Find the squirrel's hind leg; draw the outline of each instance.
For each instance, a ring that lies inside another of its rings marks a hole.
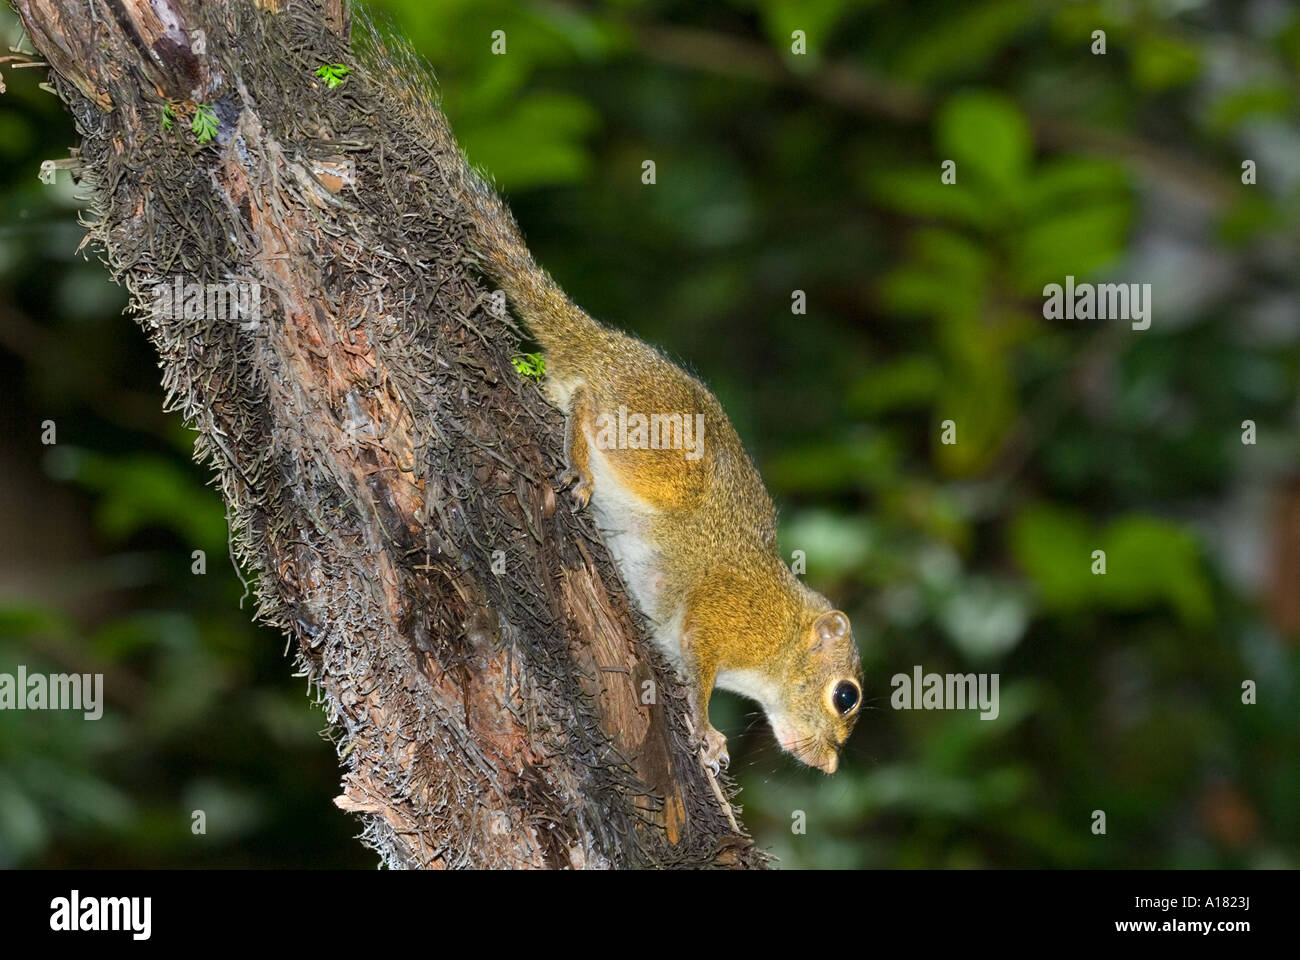
[[[587,431],[593,420],[592,406],[589,391],[580,387],[571,393],[571,403],[566,419],[565,450],[569,466],[561,476],[561,482],[567,486],[571,485],[570,492],[580,507],[585,507],[590,500],[593,490],[593,481],[590,466],[590,453]]]

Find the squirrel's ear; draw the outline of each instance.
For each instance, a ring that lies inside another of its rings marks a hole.
[[[850,625],[847,616],[838,610],[833,610],[819,616],[814,624],[813,635],[816,643],[840,639],[849,635],[850,631]]]

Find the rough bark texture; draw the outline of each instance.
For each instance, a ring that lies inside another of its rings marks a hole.
[[[399,45],[381,40],[339,3],[166,0],[17,0],[20,15],[83,139],[75,173],[86,194],[89,239],[132,295],[134,313],[159,352],[167,401],[197,429],[196,454],[214,467],[228,509],[234,554],[254,575],[259,617],[286,630],[325,707],[345,771],[338,806],[362,816],[365,840],[392,867],[753,866],[763,862],[689,744],[683,692],[652,647],[591,524],[559,493],[561,419],[510,363],[519,333],[469,266],[462,215],[443,178],[457,158],[435,155],[424,135],[437,107],[427,75]],[[153,286],[180,278],[189,283],[260,283],[261,318],[246,323],[154,309]],[[189,124],[200,105],[210,106],[219,123],[214,141],[200,145]],[[352,66],[347,82],[332,91],[314,73],[331,62]],[[655,681],[655,703],[641,703],[645,682]]]

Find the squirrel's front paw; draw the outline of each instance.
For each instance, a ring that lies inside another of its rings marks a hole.
[[[711,726],[707,726],[702,737],[701,751],[702,761],[715,775],[729,765],[729,755],[726,748],[726,739],[724,735]]]
[[[584,475],[576,469],[570,468],[561,473],[559,480],[562,486],[570,487],[569,491],[580,509],[587,506],[591,498],[593,486],[590,477]]]

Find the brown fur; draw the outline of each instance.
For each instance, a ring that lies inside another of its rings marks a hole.
[[[725,740],[708,722],[709,695],[721,676],[735,689],[759,697],[783,746],[804,762],[833,773],[841,747],[860,712],[860,703],[842,718],[832,706],[828,692],[839,679],[862,683],[859,660],[846,616],[843,635],[819,638],[816,624],[833,609],[825,598],[800,583],[777,554],[775,510],[758,473],[717,400],[703,384],[642,341],[602,326],[575,305],[531,257],[508,210],[489,186],[464,164],[452,176],[475,227],[471,244],[485,273],[502,287],[516,311],[546,352],[548,394],[568,414],[568,447],[575,496],[583,506],[593,497],[608,539],[625,545],[625,558],[650,557],[649,566],[619,562],[625,579],[658,629],[656,638],[673,656],[694,694],[697,730],[709,762],[726,762]],[[702,457],[690,461],[680,449],[596,449],[597,418],[615,414],[621,405],[634,412],[703,414]],[[602,490],[594,476],[599,466],[616,490]],[[443,121],[436,132],[456,151]]]

